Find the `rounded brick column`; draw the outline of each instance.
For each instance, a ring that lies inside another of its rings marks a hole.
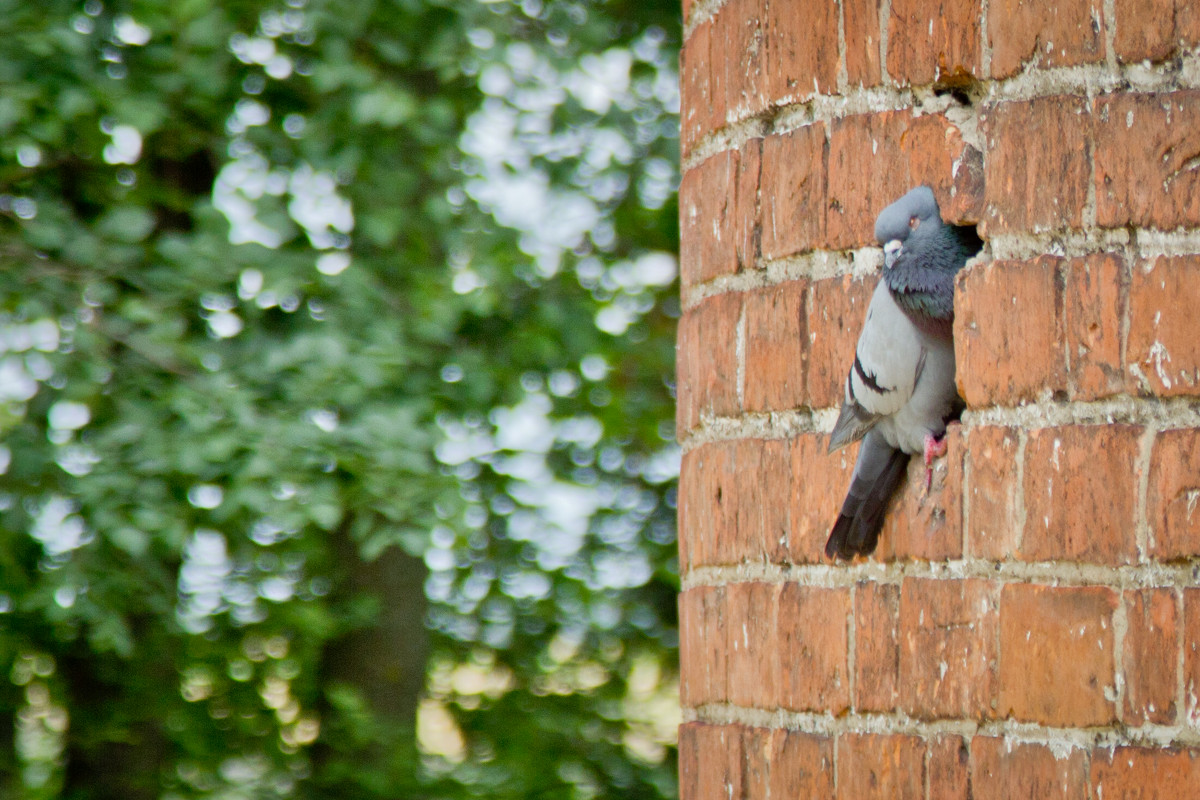
[[[952,798],[1200,796],[1200,211],[1200,14],[1192,0],[1064,0],[1055,4],[997,0],[684,0],[681,222],[682,315],[678,343],[678,435],[685,451],[680,484],[681,774],[682,800],[820,797]],[[848,483],[856,449],[825,454],[853,347],[883,259],[871,236],[877,211],[920,182],[933,187],[947,221],[976,225],[988,244],[957,280],[955,333],[959,389],[968,406],[926,493],[923,466],[914,462],[872,558],[849,564],[827,562],[821,550]]]

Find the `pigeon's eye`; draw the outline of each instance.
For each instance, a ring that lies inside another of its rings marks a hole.
[[[909,227],[913,230],[917,229],[921,222],[919,217],[914,215],[910,218],[909,223]]]

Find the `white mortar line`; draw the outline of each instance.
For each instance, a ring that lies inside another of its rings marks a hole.
[[[974,558],[941,562],[858,562],[847,565],[827,563],[796,565],[783,565],[758,562],[723,566],[694,567],[681,577],[681,591],[707,586],[716,587],[739,583],[795,584],[802,586],[833,589],[848,588],[862,582],[897,585],[908,579],[931,579],[946,580],[977,579],[999,584],[1028,584],[1082,587],[1107,587],[1118,593],[1123,589],[1200,587],[1200,578],[1193,576],[1193,564],[1155,564],[1114,566],[1061,561],[1024,562],[1008,561],[1000,562]]]
[[[966,433],[977,427],[1009,427],[1021,429],[1024,434],[1031,430],[1072,425],[1134,424],[1159,430],[1200,427],[1200,399],[1184,397],[1161,398],[1122,395],[1093,401],[1056,402],[1045,400],[1014,407],[992,407],[966,410],[961,421]],[[830,407],[821,409],[799,408],[779,411],[748,413],[738,417],[719,417],[702,414],[699,425],[691,430],[680,442],[683,451],[687,452],[706,443],[743,439],[783,439],[806,433],[827,433],[832,431],[839,408]]]
[[[1064,728],[1006,719],[992,720],[958,719],[923,720],[915,719],[900,711],[889,713],[850,713],[835,718],[829,713],[758,709],[720,703],[704,705],[684,712],[685,721],[697,721],[712,725],[740,725],[757,728],[782,729],[831,738],[847,735],[912,735],[928,740],[947,734],[969,739],[975,736],[1002,738],[1013,743],[1044,746],[1064,755],[1073,750],[1091,750],[1128,745],[1195,747],[1200,744],[1200,733],[1183,725],[1159,725],[1148,723],[1134,729],[1120,724],[1075,728]]]

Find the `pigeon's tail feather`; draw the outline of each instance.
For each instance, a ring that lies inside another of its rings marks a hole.
[[[890,446],[874,431],[864,438],[848,494],[825,547],[826,557],[848,559],[856,555],[868,555],[875,550],[889,500],[905,474],[910,455]]]

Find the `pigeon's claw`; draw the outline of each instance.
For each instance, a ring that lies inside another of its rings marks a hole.
[[[947,451],[947,444],[944,434],[940,439],[929,433],[926,433],[924,439],[924,462],[927,469],[926,491],[928,492],[931,488],[932,482],[932,463],[934,459],[945,455]]]

